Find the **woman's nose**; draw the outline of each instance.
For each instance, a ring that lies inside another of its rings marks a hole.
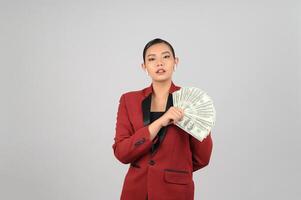
[[[163,65],[163,61],[160,59],[158,59],[157,66],[162,66]]]

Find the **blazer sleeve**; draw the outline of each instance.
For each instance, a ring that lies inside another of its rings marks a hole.
[[[213,147],[212,137],[211,136],[211,131],[208,136],[201,141],[197,140],[197,139],[190,135],[190,146],[192,154],[192,160],[193,168],[193,172],[198,170],[208,165],[210,160]]]
[[[125,164],[131,163],[149,151],[153,142],[150,139],[150,133],[148,127],[149,125],[143,127],[139,129],[134,132],[134,129],[129,118],[127,109],[126,104],[125,94],[122,94],[119,100],[118,112],[117,113],[115,131],[114,143],[112,146],[114,153],[115,157],[121,162]]]

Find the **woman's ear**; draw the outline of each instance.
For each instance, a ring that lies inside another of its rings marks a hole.
[[[146,69],[144,63],[141,63],[141,67],[144,71]]]
[[[178,64],[179,62],[179,58],[177,57],[175,57],[175,64]]]

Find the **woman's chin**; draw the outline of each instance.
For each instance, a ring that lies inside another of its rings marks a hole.
[[[160,77],[157,76],[153,78],[153,80],[158,81],[166,81],[171,79],[171,77],[169,76],[158,76]]]

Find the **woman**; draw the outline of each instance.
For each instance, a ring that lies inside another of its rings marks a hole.
[[[194,189],[193,172],[202,168],[208,165],[211,155],[213,145],[211,135],[211,133],[201,142],[174,124],[183,118],[184,113],[182,109],[173,107],[172,97],[172,93],[182,88],[174,84],[172,80],[172,75],[176,68],[179,59],[175,55],[173,47],[167,41],[157,38],[147,43],[143,51],[143,62],[141,66],[152,79],[151,85],[141,90],[126,92],[120,96],[116,122],[115,135],[113,147],[115,157],[121,162],[125,164],[130,164],[124,180],[120,200],[194,200]]]

